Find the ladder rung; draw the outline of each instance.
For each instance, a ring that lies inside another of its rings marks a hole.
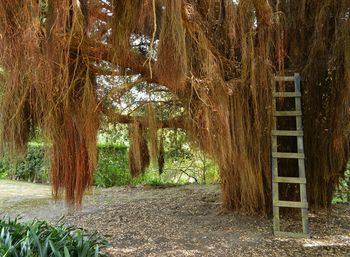
[[[292,177],[275,177],[273,181],[273,182],[278,183],[293,183],[306,184],[306,178]]]
[[[304,135],[302,130],[295,130],[297,131],[291,130],[272,130],[272,136],[302,136]]]
[[[298,208],[308,208],[308,203],[306,202],[287,201],[275,201],[274,200],[273,205],[277,207],[281,207]]]
[[[273,95],[275,97],[301,97],[301,93],[299,92],[274,92]]]
[[[274,114],[274,116],[302,116],[302,112],[300,111],[275,111]]]
[[[304,159],[305,157],[304,153],[287,153],[277,152],[273,152],[272,155],[273,158],[284,158],[289,159],[287,158],[294,159]]]
[[[275,81],[294,81],[295,79],[295,77],[293,76],[275,76]]]
[[[278,231],[274,231],[274,235],[278,237],[284,237],[301,238],[310,238],[310,235],[309,234],[299,233],[288,232]]]

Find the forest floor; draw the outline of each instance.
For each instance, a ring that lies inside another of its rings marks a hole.
[[[25,221],[37,218],[56,222],[64,215],[63,222],[87,229],[91,231],[96,231],[107,236],[111,246],[107,251],[111,256],[279,256],[350,256],[350,204],[339,204],[334,206],[331,211],[314,213],[310,214],[311,239],[297,239],[275,238],[272,233],[272,220],[268,218],[221,212],[219,199],[220,191],[218,185],[206,186],[193,185],[174,187],[151,187],[147,186],[111,188],[107,189],[96,189],[85,196],[84,205],[81,211],[73,213],[68,212],[62,201],[55,202],[51,200],[50,186],[0,180],[0,217],[6,214],[12,216],[21,215]],[[289,216],[285,223],[292,229],[300,221]]]

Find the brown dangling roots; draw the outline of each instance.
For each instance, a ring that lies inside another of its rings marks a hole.
[[[0,83],[1,89],[0,116],[2,149],[14,155],[24,151],[31,134],[39,129],[44,138],[51,161],[51,174],[54,194],[57,198],[62,190],[69,204],[81,204],[84,190],[91,186],[96,164],[96,142],[101,116],[110,122],[130,124],[129,168],[133,177],[144,173],[152,158],[162,171],[164,153],[162,140],[158,142],[158,129],[180,129],[186,132],[190,141],[215,160],[220,170],[223,205],[225,209],[264,214],[271,212],[271,172],[270,168],[271,144],[272,79],[274,74],[289,75],[299,71],[303,77],[303,102],[308,196],[312,207],[328,207],[350,155],[350,31],[350,0],[327,0],[291,1],[283,0],[181,0],[175,1],[153,0],[83,0],[11,1],[1,0],[0,5]],[[294,199],[297,195],[296,190],[288,190],[287,198]],[[126,100],[131,98],[135,100],[129,109],[123,107]],[[293,171],[286,168],[283,175],[292,175]],[[140,96],[147,93],[147,99]]]

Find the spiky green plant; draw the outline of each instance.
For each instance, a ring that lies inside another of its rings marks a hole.
[[[88,234],[85,230],[62,224],[58,224],[54,226],[49,225],[47,221],[34,220],[34,221],[27,223],[21,223],[19,218],[12,219],[8,217],[0,218],[0,256],[7,257],[34,257],[38,256],[43,257],[68,257],[72,256],[83,257],[91,257],[106,256],[100,251],[108,245],[107,241],[96,233]]]

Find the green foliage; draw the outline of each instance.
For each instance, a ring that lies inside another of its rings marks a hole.
[[[118,145],[110,144],[99,144],[98,159],[98,164],[94,182],[95,186],[106,187],[110,187],[114,186],[130,184],[132,179],[128,171],[128,166],[127,147]]]
[[[8,159],[8,158],[5,154],[0,160],[0,178],[9,177],[13,179],[19,180],[23,180],[31,182],[37,182],[44,183],[48,182],[48,169],[44,162],[44,150],[42,144],[29,144],[28,146],[26,155],[22,158],[15,162]]]
[[[35,182],[44,183],[49,182],[48,167],[44,160],[44,150],[42,144],[29,144],[26,155],[21,159],[16,162],[10,161],[5,154],[0,160],[0,178],[9,178],[17,180],[22,180],[30,182]],[[108,187],[127,184],[131,183],[131,178],[128,172],[127,155],[127,147],[113,144],[100,144],[98,147],[99,159],[95,179],[95,185],[103,187]]]
[[[346,203],[346,202],[350,203],[350,165],[348,165],[347,169],[344,174],[344,177],[340,179],[340,181],[336,192],[334,197],[332,201],[332,203]]]
[[[103,120],[102,123],[98,136],[98,141],[107,144],[109,144],[126,145],[128,142],[128,125],[120,124],[110,124]]]
[[[192,146],[188,143],[188,139],[184,131],[164,130],[165,160],[164,174],[162,174],[163,180],[169,182],[177,184],[195,183],[206,184],[219,183],[219,178],[218,168],[215,163],[215,162],[202,152]]]
[[[6,167],[5,168],[2,162],[0,162],[0,179],[4,179],[9,177],[8,170]]]
[[[165,153],[165,159],[164,172],[159,175],[157,167],[150,167],[144,175],[138,178],[134,179],[130,176],[128,169],[128,157],[127,153],[128,149],[124,143],[124,138],[121,136],[118,144],[112,143],[103,143],[98,145],[98,163],[93,185],[100,187],[107,187],[129,185],[145,184],[155,186],[174,184],[201,183],[199,184],[216,183],[219,181],[219,176],[214,162],[199,151],[194,150],[187,142],[186,133],[179,131],[163,130]],[[7,178],[32,182],[44,183],[49,182],[49,177],[48,173],[49,167],[45,161],[43,145],[39,143],[32,143],[28,145],[27,154],[16,163],[11,162],[5,155],[0,160],[0,178]],[[106,139],[109,132],[104,131]],[[126,132],[121,131],[119,135],[124,135]]]
[[[24,160],[17,163],[16,168],[16,174],[15,172],[16,179],[29,181],[36,182],[48,182],[48,175],[47,168],[44,164],[44,148],[40,145],[30,145],[27,152],[26,156]]]
[[[10,172],[13,167],[12,168],[8,159],[4,154],[1,159],[0,157],[0,179],[7,178],[11,177],[10,176]]]
[[[43,257],[68,257],[72,256],[81,257],[91,257],[106,256],[101,253],[101,249],[105,248],[108,244],[106,240],[95,233],[93,234],[87,234],[84,230],[75,228],[71,226],[62,225],[51,226],[45,221],[36,220],[30,223],[20,223],[18,219],[2,218],[4,219],[0,219],[0,256],[7,257],[34,257],[38,256]]]

